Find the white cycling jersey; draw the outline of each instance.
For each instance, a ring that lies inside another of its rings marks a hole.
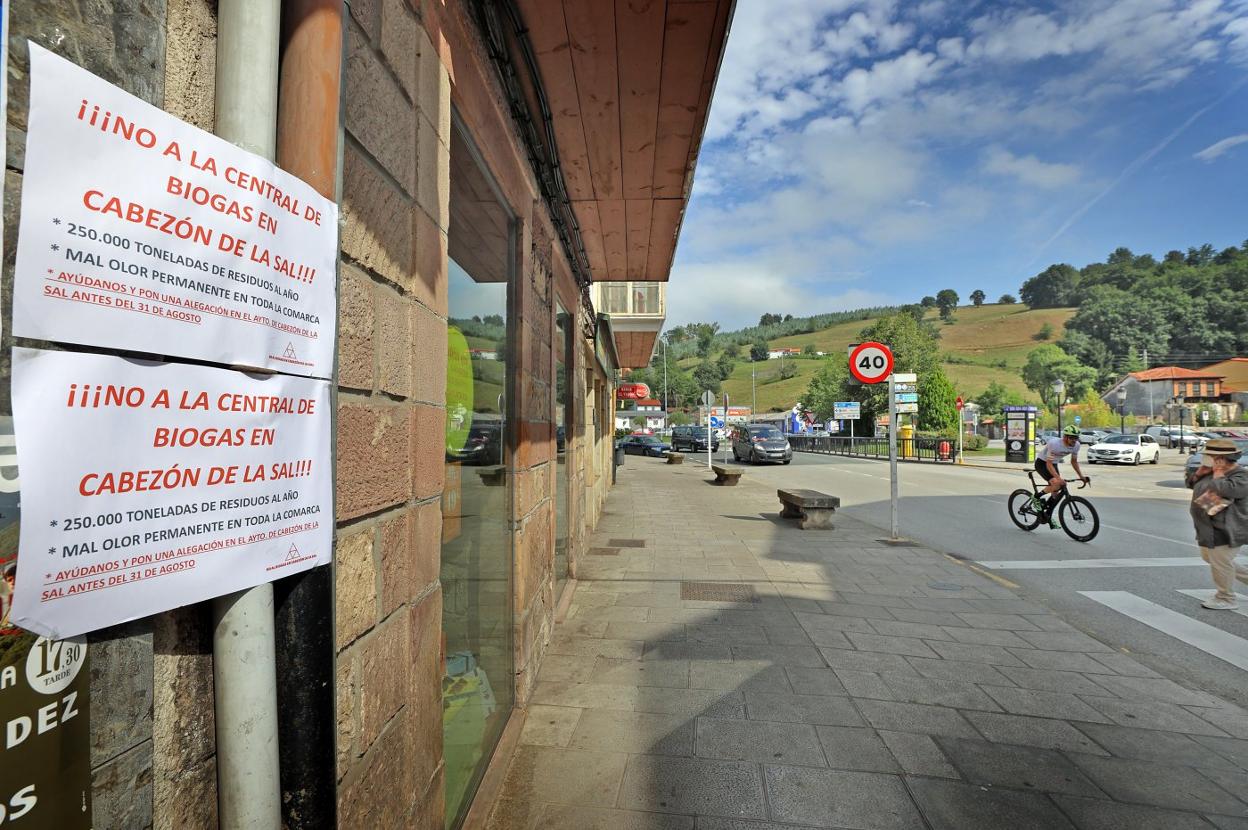
[[[1071,447],[1067,447],[1061,436],[1049,440],[1037,455],[1037,459],[1058,465],[1067,457],[1076,454],[1080,446],[1078,441]]]

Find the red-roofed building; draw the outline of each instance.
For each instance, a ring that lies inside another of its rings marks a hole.
[[[1235,357],[1203,367],[1201,371],[1223,377],[1223,391],[1227,393],[1248,393],[1248,357]]]
[[[1224,375],[1207,370],[1196,370],[1174,366],[1166,366],[1130,373],[1100,397],[1117,412],[1119,408],[1119,390],[1125,390],[1126,396],[1122,408],[1127,416],[1147,417],[1151,420],[1178,420],[1180,405],[1188,417],[1195,419],[1195,411],[1210,411],[1212,419],[1223,422],[1236,416],[1239,408],[1223,387]]]

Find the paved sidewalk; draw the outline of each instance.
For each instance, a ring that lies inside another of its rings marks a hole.
[[[556,627],[520,742],[490,821],[491,830],[770,830],[799,827],[960,830],[1188,830],[1248,830],[1248,712],[1161,676],[937,551],[881,545],[882,531],[840,515],[834,531],[801,531],[779,518],[775,492],[745,478],[735,489],[710,486],[705,468],[629,456],[582,569],[568,618]],[[754,597],[715,595],[745,589]]]

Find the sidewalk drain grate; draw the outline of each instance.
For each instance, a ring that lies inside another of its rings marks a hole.
[[[611,547],[597,547],[589,549],[589,555],[600,556],[619,556],[619,549]]]
[[[690,600],[724,602],[735,602],[756,603],[758,599],[754,586],[748,584],[736,583],[683,581],[680,584],[680,600]]]
[[[645,540],[641,539],[610,539],[608,543],[611,547],[621,548],[625,547],[634,548],[642,548],[646,546]]]

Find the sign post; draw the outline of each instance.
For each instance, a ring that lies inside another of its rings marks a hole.
[[[899,523],[898,510],[899,492],[898,479],[897,436],[898,432],[897,423],[898,416],[896,395],[894,389],[896,382],[895,375],[890,374],[888,378],[889,388],[889,453],[890,475],[890,538],[894,540],[899,539]]]
[[[900,382],[913,383],[918,380],[914,374],[893,375],[894,357],[890,348],[885,344],[869,341],[852,346],[849,357],[849,369],[852,376],[864,384],[875,384],[888,380],[889,430],[890,494],[890,519],[891,537],[894,541],[899,538],[898,502],[897,433],[898,405],[896,384]],[[917,410],[917,402],[912,411]]]
[[[958,396],[955,401],[955,405],[958,412],[958,434],[957,457],[957,461],[960,465],[963,460],[963,443],[964,423],[962,419],[962,413],[964,406],[964,401],[962,397]]]
[[[710,390],[705,390],[702,401],[707,414],[706,424],[707,434],[707,453],[708,471],[712,466],[713,462],[712,455],[712,429],[711,425],[712,413],[712,407],[714,403],[714,396]]]

